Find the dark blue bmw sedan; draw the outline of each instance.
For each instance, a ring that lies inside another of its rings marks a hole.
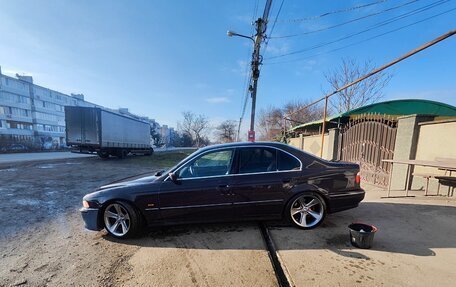
[[[299,228],[308,229],[314,228],[321,224],[327,214],[356,207],[363,200],[365,192],[360,187],[359,165],[345,162],[332,162],[324,160],[287,145],[275,142],[257,142],[253,143],[236,143],[215,145],[198,150],[167,171],[150,174],[145,174],[118,181],[101,187],[84,197],[81,212],[87,229],[100,230],[104,228],[113,236],[119,238],[131,237],[147,226],[187,223],[224,221],[286,219]]]

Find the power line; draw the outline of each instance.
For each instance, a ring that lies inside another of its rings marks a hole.
[[[324,13],[319,15],[306,17],[297,19],[283,20],[279,22],[300,22],[317,19],[327,16],[340,13],[349,12],[360,9],[379,4],[389,1],[387,0],[379,0],[381,1],[377,1],[361,5],[354,6],[329,12]]]
[[[269,36],[268,35],[267,40],[266,47],[267,45],[267,44],[272,37],[272,34],[274,30],[276,24],[281,11],[284,3],[284,0],[282,0],[281,5],[280,5],[274,21]],[[419,0],[415,0],[417,1]]]
[[[408,58],[436,44],[456,34],[456,30],[452,30],[444,34],[433,40],[417,48],[394,60],[380,67],[373,70],[367,74],[349,83],[348,83],[332,92],[317,100],[286,115],[285,118],[290,116],[309,107],[338,93],[380,72]]]
[[[270,35],[265,38],[266,40],[264,50],[264,52],[265,56],[267,52],[267,48],[273,32],[279,16],[283,6],[284,2],[284,0],[282,0],[281,4],[280,5],[274,21],[273,24],[273,25],[269,34]]]
[[[443,4],[451,0],[440,0],[424,6],[406,13],[388,19],[384,21],[378,23],[366,29],[331,41],[318,44],[310,47],[295,51],[275,56],[268,58],[268,60],[292,55],[301,53],[323,47],[332,44],[351,38],[378,28],[397,21],[428,10]]]
[[[306,32],[287,35],[281,36],[270,37],[270,38],[277,39],[284,38],[288,38],[307,35],[328,30],[346,25],[352,23],[375,16],[401,8],[419,1],[421,0],[413,0],[408,2],[392,7],[373,13],[360,17],[341,23],[323,28]]]
[[[451,12],[455,10],[456,10],[456,7],[451,9],[431,16],[404,26],[399,27],[383,33],[377,35],[363,40],[346,45],[329,51],[319,53],[302,58],[295,59],[291,60],[282,61],[269,63],[266,63],[266,65],[280,64],[285,63],[296,62],[304,60],[315,57],[321,55],[327,54],[341,50],[346,48],[366,42],[376,38],[382,37],[383,36],[409,27],[418,24],[432,19]]]

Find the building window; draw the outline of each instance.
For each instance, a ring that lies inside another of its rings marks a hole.
[[[18,108],[10,107],[3,107],[3,109],[2,113],[7,115],[11,115],[25,117],[29,117],[30,113],[30,111],[28,110]]]
[[[27,123],[12,121],[6,121],[7,128],[16,129],[22,129],[31,130],[32,128],[31,124]]]

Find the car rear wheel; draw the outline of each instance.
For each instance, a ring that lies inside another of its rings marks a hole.
[[[309,192],[298,195],[290,201],[287,209],[290,221],[296,226],[303,229],[311,229],[316,227],[320,225],[324,219],[326,214],[326,206],[325,202],[321,196],[313,192]]]
[[[108,204],[104,210],[103,215],[104,222],[105,228],[111,236],[118,238],[126,238],[134,236],[137,232],[139,227],[139,218],[133,207],[129,203],[117,201],[112,203]]]

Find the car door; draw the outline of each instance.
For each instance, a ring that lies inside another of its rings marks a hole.
[[[232,185],[233,201],[233,207],[234,213],[245,218],[253,217],[277,217],[281,215],[282,210],[287,190],[284,186],[290,180],[282,173],[277,171],[277,151],[275,148],[258,146],[259,147],[244,147],[238,148],[236,156],[237,162],[235,179]]]
[[[181,167],[175,172],[176,180],[167,179],[162,183],[159,194],[160,210],[160,214],[165,221],[172,222],[190,222],[207,221],[228,220],[233,218],[230,186],[232,182],[232,177],[230,176],[234,154],[233,148],[209,151],[197,156]]]

